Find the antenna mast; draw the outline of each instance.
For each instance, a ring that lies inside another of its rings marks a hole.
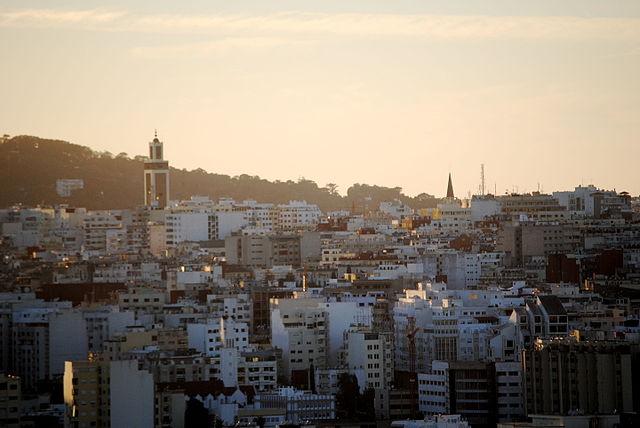
[[[484,196],[485,194],[485,179],[484,168],[484,164],[481,164],[481,190],[480,194]]]

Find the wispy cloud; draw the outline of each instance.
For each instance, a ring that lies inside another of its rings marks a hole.
[[[170,59],[193,58],[197,59],[209,57],[216,57],[223,56],[234,53],[259,50],[262,51],[273,48],[292,47],[305,45],[309,42],[281,38],[261,37],[234,37],[200,42],[173,44],[168,45],[144,46],[133,48],[131,52],[134,56],[147,59]]]
[[[197,31],[271,33],[304,34],[309,35],[339,35],[359,37],[403,37],[429,39],[488,39],[567,39],[574,40],[587,39],[640,40],[640,20],[620,18],[544,17],[419,15],[383,14],[330,14],[291,12],[284,12],[275,14],[259,16],[235,15],[207,15],[203,16],[183,15],[157,15],[140,17],[138,24],[141,28],[171,31]]]
[[[442,39],[527,39],[550,40],[603,40],[640,41],[640,19],[634,18],[524,16],[463,16],[416,14],[361,14],[357,13],[341,14],[286,12],[263,15],[231,14],[163,14],[139,15],[123,12],[99,10],[81,10],[77,11],[46,9],[31,9],[11,12],[0,12],[0,26],[81,26],[85,28],[91,25],[100,28],[115,31],[204,34],[247,37],[268,35],[274,37],[305,36],[309,37],[328,36],[340,36],[370,38],[395,37],[423,40]]]
[[[0,13],[0,25],[9,26],[42,26],[84,24],[102,24],[115,22],[127,14],[125,12],[113,11],[108,11],[99,9],[87,10],[67,10],[45,9],[27,9],[13,12],[4,12]]]

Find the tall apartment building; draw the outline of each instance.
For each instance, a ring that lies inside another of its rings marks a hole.
[[[276,229],[280,231],[288,231],[307,230],[314,229],[318,223],[322,214],[317,205],[313,204],[309,204],[305,201],[290,201],[290,204],[281,204],[277,206],[278,217]]]
[[[23,387],[28,390],[35,387],[38,381],[45,380],[50,380],[64,372],[64,362],[69,359],[84,359],[88,353],[86,324],[82,313],[70,309],[59,311],[53,308],[24,310],[14,313],[11,339],[11,348],[13,353],[12,366],[13,372],[21,377]]]
[[[306,296],[303,292],[292,299],[271,299],[271,344],[282,351],[283,376],[294,383],[309,388],[314,375],[312,370],[319,368],[336,367],[339,363],[340,355],[344,349],[344,332],[352,327],[372,327],[372,308],[368,306],[361,306],[356,302],[328,302],[323,298]]]
[[[628,412],[633,410],[632,354],[630,344],[624,342],[596,341],[580,342],[572,339],[564,339],[538,340],[529,348],[523,351],[524,383],[525,387],[526,409],[529,414],[566,414],[570,411],[579,410],[588,413],[599,413]]]
[[[409,343],[407,335],[412,322],[416,329],[415,338],[416,357],[415,366],[418,372],[427,372],[431,366],[432,360],[456,360],[458,352],[459,328],[459,321],[463,314],[463,307],[462,301],[454,297],[443,282],[424,285],[420,284],[418,290],[405,290],[405,297],[399,298],[393,310],[393,314],[395,326],[395,364],[397,370],[407,371],[409,367]]]
[[[84,217],[82,225],[84,233],[83,249],[88,252],[105,253],[117,253],[125,250],[127,239],[127,232],[123,222],[122,214],[117,212],[103,211],[92,211]]]
[[[240,264],[246,266],[255,266],[272,267],[276,265],[290,265],[294,267],[299,267],[302,261],[301,250],[301,236],[294,234],[280,234],[271,236],[255,235],[235,235],[227,236],[225,240],[225,249],[227,261],[232,264]]]
[[[65,408],[65,426],[73,428],[154,427],[154,385],[152,375],[146,371],[139,370],[137,360],[124,361],[66,361],[63,382],[63,389]]]
[[[433,361],[432,372],[428,374],[418,373],[419,408],[424,414],[431,417],[440,414],[458,414],[464,417],[474,428],[493,427],[497,421],[496,385],[495,368],[494,364],[477,361]]]
[[[345,362],[350,372],[356,375],[361,390],[368,389],[389,388],[393,380],[394,369],[393,362],[393,338],[391,334],[386,334],[373,332],[369,329],[357,329],[359,330],[345,332],[345,341],[346,345]]]
[[[245,351],[249,344],[249,328],[247,323],[237,321],[232,318],[223,317],[209,322],[205,324],[187,324],[189,347],[194,349],[208,356],[219,356],[224,348],[233,348],[239,351]]]
[[[514,222],[503,224],[498,233],[496,250],[504,252],[510,255],[511,266],[522,266],[529,258],[537,256],[547,256],[552,254],[565,253],[569,253],[579,246],[578,237],[573,234],[571,229],[567,225],[553,224],[545,224],[530,222]]]
[[[524,395],[522,373],[522,367],[520,361],[495,362],[497,418],[498,422],[506,422],[521,421],[524,416]]]
[[[271,343],[282,350],[283,377],[302,385],[310,386],[309,380],[313,375],[312,368],[324,368],[327,364],[328,343],[327,322],[327,317],[323,307],[324,299],[320,298],[305,298],[301,299],[271,299]]]

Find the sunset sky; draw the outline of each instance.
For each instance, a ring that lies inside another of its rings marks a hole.
[[[582,183],[640,194],[640,1],[590,0],[350,1],[191,1],[187,6],[177,1],[3,1],[0,5],[0,134],[25,134],[68,141],[113,153],[145,154],[155,128],[165,144],[165,157],[176,167],[234,175],[246,174],[282,180],[304,177],[320,184],[337,183],[342,194],[353,182],[402,187],[410,195],[425,192],[444,197],[449,171],[458,197],[478,192],[481,162],[485,165],[487,189],[499,191],[568,190]]]

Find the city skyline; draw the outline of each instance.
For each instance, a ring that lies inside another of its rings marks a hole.
[[[270,1],[172,0],[6,0],[0,3],[0,166],[0,427],[96,428],[316,428],[327,427],[442,428],[639,427],[640,422],[640,146],[640,0],[378,0]]]
[[[176,168],[197,169],[234,176],[245,174],[286,181],[304,177],[320,184],[337,183],[341,195],[355,182],[402,188],[407,195],[444,193],[443,177],[451,172],[459,196],[476,193],[480,182],[480,164],[484,164],[488,192],[569,190],[580,184],[640,194],[640,185],[635,179],[634,160],[640,156],[636,75],[640,68],[640,5],[631,1],[541,2],[532,5],[503,2],[401,2],[390,5],[380,2],[323,2],[303,6],[295,2],[193,3],[179,10],[168,2],[131,4],[66,1],[21,3],[9,0],[0,7],[0,32],[10,59],[0,72],[3,77],[2,133],[62,139],[101,150],[140,156],[155,127],[165,144],[166,156]]]

